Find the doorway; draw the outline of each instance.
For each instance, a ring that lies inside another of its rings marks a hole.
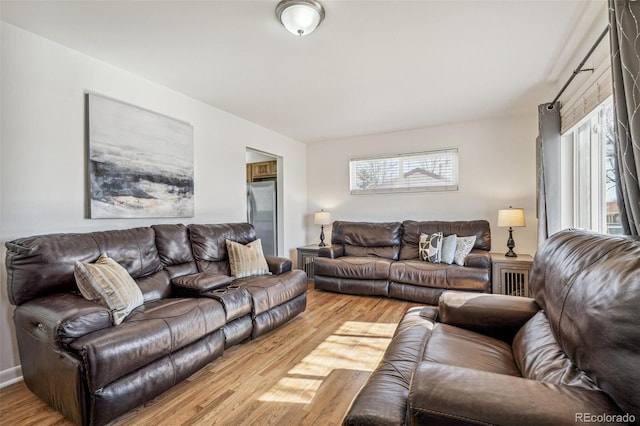
[[[246,148],[246,181],[247,191],[246,203],[247,221],[255,227],[257,238],[261,239],[264,255],[275,256],[282,256],[279,242],[282,241],[282,180],[282,158],[276,155],[253,149]]]

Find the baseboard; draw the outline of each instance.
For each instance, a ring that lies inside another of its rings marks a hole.
[[[20,365],[4,370],[0,371],[0,389],[5,387],[23,380],[22,373]]]

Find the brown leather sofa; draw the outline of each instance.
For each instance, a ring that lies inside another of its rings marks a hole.
[[[344,425],[462,424],[525,425],[573,425],[582,423],[619,424],[640,423],[640,240],[568,230],[556,234],[547,240],[536,254],[530,278],[534,299],[511,296],[447,292],[441,297],[438,307],[412,308],[406,313],[380,363],[354,400],[344,420]]]
[[[436,305],[439,297],[445,290],[461,290],[487,293],[491,291],[491,235],[489,223],[485,220],[465,221],[416,221],[408,220],[403,222],[390,222],[382,223],[334,221],[332,229],[331,246],[320,249],[314,264],[314,285],[316,289],[359,295],[377,295]],[[443,263],[430,263],[419,259],[418,248],[421,233],[431,234],[443,231],[443,235],[476,236],[474,248],[466,258],[465,266],[451,265]]]
[[[197,225],[156,225],[149,227],[79,234],[58,234],[23,238],[6,243],[9,301],[16,306],[14,319],[23,375],[26,385],[37,395],[78,425],[101,425],[160,394],[221,355],[226,348],[247,339],[264,335],[306,309],[306,275],[300,270],[291,270],[290,259],[266,257],[271,274],[238,279],[231,278],[225,238],[244,244],[256,239],[255,231],[250,224]],[[94,262],[103,252],[127,269],[142,291],[145,303],[129,314],[121,324],[112,326],[109,309],[81,297],[74,279],[74,262]]]

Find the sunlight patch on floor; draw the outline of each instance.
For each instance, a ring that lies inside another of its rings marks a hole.
[[[316,392],[322,383],[322,380],[295,378],[284,377],[270,391],[259,398],[260,401],[264,401],[294,403],[300,403],[305,404],[311,402]]]
[[[386,337],[391,338],[396,330],[397,324],[391,323],[372,323],[364,322],[348,321],[343,323],[334,334],[339,335],[364,336],[377,337]]]
[[[292,369],[288,373],[291,377],[282,378],[271,390],[260,397],[260,401],[307,403],[311,402],[317,391],[326,377],[334,370],[348,370],[373,371],[390,342],[397,325],[392,323],[373,323],[349,321],[342,324],[332,335],[328,337]]]
[[[389,338],[354,337],[332,335],[319,345],[288,373],[294,375],[318,376],[325,377],[336,369],[348,369],[366,371],[373,371],[377,364],[382,354],[390,342]]]

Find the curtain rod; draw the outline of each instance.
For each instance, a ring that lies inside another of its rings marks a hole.
[[[602,40],[609,31],[609,25],[607,25],[604,31],[600,35],[594,44],[585,56],[584,58],[561,89],[554,99],[547,107],[548,109],[552,109],[555,104],[566,89],[577,75],[581,72],[590,70],[593,71],[593,69],[582,69],[587,60],[598,46]]]

